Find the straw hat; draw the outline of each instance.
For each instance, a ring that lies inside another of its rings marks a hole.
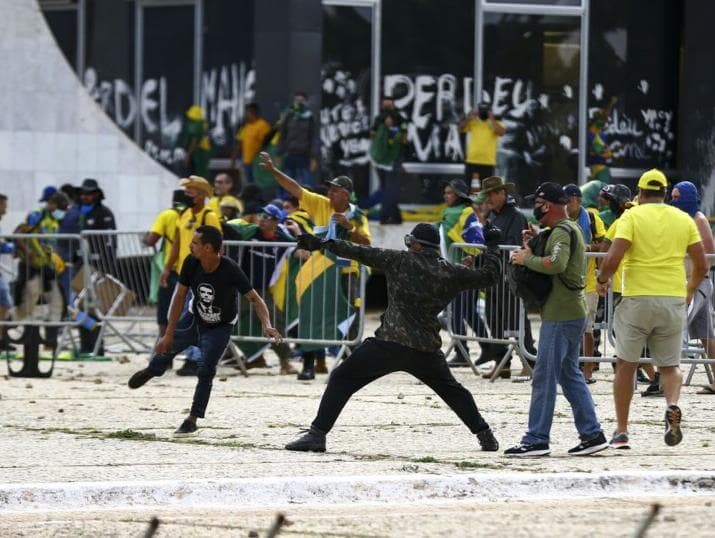
[[[192,175],[187,178],[182,178],[180,181],[180,186],[184,188],[192,188],[203,191],[207,197],[211,197],[213,194],[213,188],[211,184],[204,178],[199,176]]]

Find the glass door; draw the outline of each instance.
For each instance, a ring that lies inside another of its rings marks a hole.
[[[323,47],[321,77],[322,86],[320,120],[321,166],[324,176],[331,177],[342,174],[348,175],[354,180],[356,194],[363,199],[374,189],[367,154],[370,140],[369,134],[372,117],[377,109],[379,93],[379,24],[380,0],[323,0]]]
[[[563,183],[584,182],[586,127],[586,78],[587,14],[588,0],[568,0],[516,2],[477,0],[477,17],[475,77],[476,82],[475,101],[486,101],[495,115],[503,121],[507,131],[501,140],[497,163],[497,172],[516,184],[520,195],[530,194],[541,181],[550,180]]]

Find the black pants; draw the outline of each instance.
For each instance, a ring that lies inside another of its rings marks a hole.
[[[395,343],[373,338],[368,338],[354,350],[353,354],[332,372],[326,389],[322,397],[317,415],[311,426],[327,434],[332,428],[343,408],[353,394],[363,387],[382,376],[398,371],[404,371],[414,376],[435,391],[473,433],[487,429],[489,426],[479,412],[473,397],[453,376],[441,352],[423,352]]]

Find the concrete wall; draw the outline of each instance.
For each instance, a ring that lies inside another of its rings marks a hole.
[[[106,194],[105,204],[114,211],[119,229],[147,229],[156,213],[170,204],[171,192],[178,179],[150,158],[118,129],[87,94],[57,46],[35,0],[3,0],[0,21],[0,62],[3,72],[0,78],[0,192],[9,196],[9,212],[0,224],[4,232],[10,232],[24,217],[26,213],[40,205],[37,201],[44,186],[50,184],[58,185],[68,182],[79,185],[84,177],[95,177]]]

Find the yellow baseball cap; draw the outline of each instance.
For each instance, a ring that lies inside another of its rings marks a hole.
[[[660,170],[653,168],[643,173],[640,178],[637,187],[644,190],[658,190],[662,188],[667,188],[668,184],[668,181],[666,177]]]

